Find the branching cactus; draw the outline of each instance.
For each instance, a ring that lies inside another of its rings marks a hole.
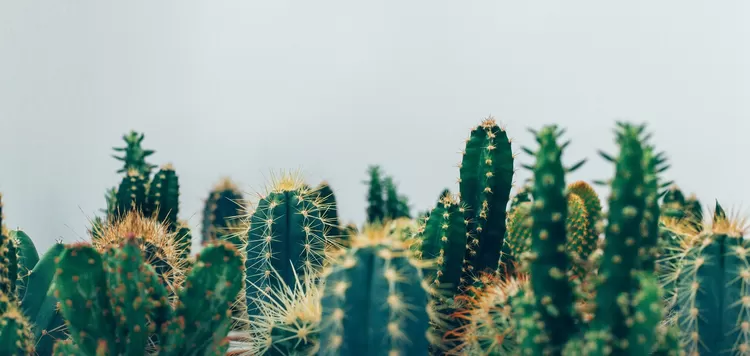
[[[174,169],[170,163],[161,168],[159,172],[154,177],[149,186],[148,193],[148,198],[144,210],[144,216],[152,217],[165,224],[171,232],[178,228],[179,198],[179,181]]]
[[[59,259],[55,280],[54,293],[61,301],[62,310],[71,333],[72,342],[58,343],[55,352],[76,350],[80,355],[142,355],[147,351],[155,355],[219,355],[225,353],[228,346],[226,338],[231,322],[230,304],[241,289],[242,273],[242,260],[237,250],[226,242],[208,245],[199,255],[173,308],[167,298],[167,291],[159,282],[152,267],[144,262],[137,236],[124,236],[121,246],[109,248],[103,255],[90,245],[80,243],[66,247]]]
[[[356,237],[351,249],[337,260],[325,274],[325,287],[322,298],[321,348],[319,355],[426,355],[430,343],[428,332],[430,314],[428,310],[429,287],[424,283],[419,261],[413,258],[405,244],[389,236],[383,227],[368,227],[362,234]]]
[[[466,207],[465,219],[469,222],[468,231],[470,239],[466,253],[465,282],[471,283],[473,276],[487,270],[495,271],[498,267],[503,241],[506,230],[506,207],[510,197],[514,168],[511,144],[506,132],[497,125],[494,119],[490,117],[472,130],[466,144],[460,168],[460,196]]]
[[[241,242],[232,238],[243,229],[239,229],[240,218],[246,214],[243,195],[234,182],[227,178],[225,178],[211,191],[204,207],[202,231],[202,244],[215,239],[224,240],[228,239],[240,249]]]
[[[672,278],[677,281],[677,303],[679,327],[682,333],[682,342],[688,355],[713,354],[750,355],[750,284],[750,243],[744,238],[746,226],[744,221],[736,217],[727,217],[717,203],[715,220],[710,229],[685,242],[680,258],[674,261],[677,265],[672,270],[676,275]]]
[[[122,153],[122,156],[112,155],[116,159],[123,162],[124,166],[117,173],[125,173],[134,170],[145,176],[149,176],[152,169],[156,168],[156,166],[148,163],[146,159],[156,151],[143,149],[141,145],[145,137],[144,134],[132,131],[122,137],[127,146],[113,148],[114,151]]]
[[[326,258],[326,248],[329,241],[325,234],[328,223],[323,216],[323,212],[327,209],[318,193],[307,186],[297,174],[283,174],[261,198],[251,217],[247,240],[246,277],[248,281],[247,295],[248,315],[260,314],[253,300],[264,297],[258,293],[263,290],[267,292],[282,285],[293,285],[295,276],[320,271]]]

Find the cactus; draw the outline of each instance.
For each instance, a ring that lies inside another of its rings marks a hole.
[[[142,142],[146,135],[131,131],[122,137],[127,146],[113,148],[114,151],[123,153],[122,156],[113,155],[114,158],[120,161],[124,162],[124,166],[116,173],[125,173],[133,170],[137,171],[140,175],[149,176],[152,169],[156,168],[156,166],[146,162],[147,157],[153,154],[156,151],[150,150],[146,150],[141,147]]]
[[[466,262],[464,280],[468,283],[473,280],[473,276],[487,270],[496,270],[499,264],[501,251],[506,230],[506,208],[511,190],[514,168],[511,145],[506,132],[497,125],[494,119],[490,117],[485,120],[477,127],[473,129],[467,142],[460,167],[460,197],[467,207],[465,217],[468,223],[469,242],[465,257]]]
[[[148,193],[148,198],[144,210],[144,216],[153,217],[166,225],[170,231],[176,230],[178,226],[179,200],[179,181],[174,169],[170,163],[161,168],[159,172],[154,177],[149,186]]]
[[[16,288],[18,277],[18,270],[17,255],[15,243],[7,234],[2,234],[0,237],[0,295],[6,295],[13,302],[16,298]]]
[[[573,315],[572,307],[574,299],[573,289],[565,275],[571,265],[569,256],[565,251],[567,240],[566,220],[568,215],[568,200],[565,195],[565,169],[561,161],[564,146],[557,143],[563,131],[554,126],[547,126],[537,134],[536,139],[540,146],[537,152],[527,151],[536,155],[536,162],[533,168],[534,173],[533,202],[531,210],[532,225],[531,234],[530,276],[533,293],[537,301],[540,321],[544,326],[542,331],[549,337],[549,343],[544,349],[559,350],[577,329]],[[581,165],[577,163],[570,171]]]
[[[17,307],[13,306],[0,316],[0,355],[15,356],[24,356],[33,355],[35,351],[34,343],[34,339],[30,332],[31,328],[25,316],[19,311]]]
[[[228,344],[226,338],[231,320],[229,309],[233,299],[241,289],[242,273],[242,260],[237,250],[227,243],[209,244],[197,258],[195,264],[186,279],[185,287],[179,293],[173,309],[167,298],[167,291],[157,280],[155,271],[143,258],[139,238],[132,234],[123,237],[121,245],[109,248],[103,255],[90,245],[81,243],[68,246],[61,254],[55,279],[54,293],[61,301],[62,310],[71,333],[72,341],[60,342],[55,346],[55,353],[74,349],[83,355],[143,355],[150,347],[150,342],[157,342],[152,354],[169,356],[184,355],[219,355],[226,351]]]
[[[235,184],[229,178],[224,178],[214,187],[205,203],[202,231],[202,244],[215,239],[224,240],[228,239],[239,248],[241,243],[235,236],[242,230],[237,228],[238,219],[246,213],[243,204],[244,197]]]
[[[383,181],[383,188],[385,192],[385,200],[384,204],[385,210],[385,218],[392,220],[402,218],[411,218],[411,215],[407,197],[398,193],[396,185],[392,177],[388,176]]]
[[[284,285],[293,285],[294,276],[308,271],[313,273],[322,269],[326,255],[326,248],[329,243],[324,233],[328,224],[323,218],[323,213],[326,209],[318,193],[307,186],[298,175],[285,174],[272,184],[267,193],[263,195],[257,205],[256,210],[252,213],[247,237],[246,262],[246,278],[254,286],[247,291],[248,314],[253,315],[259,314],[257,304],[251,301],[264,297],[258,293],[262,290],[268,291],[278,285],[282,280]],[[278,274],[271,274],[275,270]]]
[[[367,183],[369,188],[367,198],[368,202],[367,213],[367,222],[370,223],[383,222],[386,216],[385,203],[383,196],[383,182],[381,172],[381,168],[378,166],[371,166],[368,168],[369,180]]]
[[[682,335],[682,342],[688,354],[722,354],[727,353],[741,355],[750,354],[750,330],[746,327],[750,322],[750,314],[747,307],[750,294],[749,281],[747,267],[750,263],[750,243],[744,239],[745,222],[735,217],[728,217],[717,203],[713,225],[707,231],[700,233],[688,244],[684,244],[679,258],[672,262],[678,265],[672,268],[677,285],[677,316]]]
[[[116,221],[133,211],[144,212],[144,206],[146,205],[148,185],[148,179],[141,173],[134,169],[130,169],[122,180],[117,192],[117,205],[115,219]]]
[[[418,282],[423,278],[419,262],[413,258],[404,243],[390,236],[382,226],[369,226],[363,233],[355,238],[351,249],[337,260],[325,274],[325,287],[322,298],[321,355],[370,355],[391,354],[414,355],[425,354],[430,342],[427,334],[430,318],[427,309],[430,288]]]
[[[326,236],[333,240],[337,240],[341,246],[345,239],[339,219],[336,198],[330,186],[327,182],[322,182],[315,190],[317,193],[321,202],[321,205],[327,208],[320,212],[322,217],[328,226],[328,231],[325,232]]]

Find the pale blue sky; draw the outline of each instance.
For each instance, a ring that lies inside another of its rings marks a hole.
[[[4,195],[7,225],[26,229],[44,249],[58,237],[70,242],[84,237],[87,220],[104,206],[104,190],[117,183],[119,163],[109,156],[123,133],[131,129],[146,132],[146,146],[157,150],[153,163],[174,162],[182,184],[182,216],[198,229],[203,198],[221,176],[230,175],[248,192],[261,189],[270,171],[302,167],[312,185],[327,178],[337,194],[343,219],[360,222],[364,219],[365,169],[376,162],[395,178],[418,210],[431,206],[443,187],[456,188],[458,154],[470,127],[489,114],[506,124],[511,135],[524,145],[534,142],[524,128],[554,122],[566,127],[573,142],[566,155],[569,163],[588,156],[592,160],[569,180],[610,178],[613,167],[594,155],[598,148],[612,149],[612,125],[617,118],[650,123],[657,145],[668,152],[674,165],[668,175],[706,201],[718,198],[730,207],[750,198],[745,159],[750,112],[750,3],[743,1],[436,1],[132,1],[116,3],[89,0],[48,2],[1,0],[0,7],[0,190]]]

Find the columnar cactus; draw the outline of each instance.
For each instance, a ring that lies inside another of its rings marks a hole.
[[[229,309],[234,298],[241,289],[242,273],[242,260],[237,250],[227,243],[210,244],[199,255],[173,308],[167,298],[167,291],[158,281],[152,267],[144,262],[137,236],[127,235],[119,247],[111,247],[103,255],[90,245],[81,243],[66,247],[59,259],[55,281],[54,294],[62,301],[61,307],[73,341],[57,345],[56,352],[75,349],[79,355],[142,355],[155,342],[154,355],[217,355],[225,353],[228,346],[226,338],[231,322]]]
[[[170,163],[161,168],[159,172],[154,176],[149,186],[148,193],[148,198],[144,210],[144,215],[155,218],[166,225],[170,231],[176,230],[178,226],[179,200],[179,181],[174,169]]]
[[[506,206],[510,198],[514,168],[511,144],[506,132],[498,126],[493,118],[488,118],[472,130],[464,151],[460,168],[460,196],[466,207],[465,218],[468,222],[469,243],[465,258],[465,282],[469,284],[475,275],[487,270],[497,270],[506,229]]]
[[[342,227],[338,215],[338,210],[336,198],[330,186],[327,182],[322,182],[315,190],[320,198],[321,204],[326,208],[321,213],[322,218],[328,224],[328,231],[326,231],[326,236],[333,240],[337,240],[341,246],[345,237],[342,231]]]
[[[720,354],[745,355],[750,354],[750,308],[750,243],[744,238],[745,228],[740,220],[734,217],[727,217],[718,205],[714,223],[708,231],[704,231],[684,245],[679,258],[672,262],[678,265],[672,269],[677,285],[678,322],[682,335],[682,342],[687,353],[691,355],[704,354]]]
[[[427,336],[430,319],[427,308],[429,295],[427,286],[421,282],[423,278],[419,262],[412,257],[410,251],[403,242],[388,236],[383,227],[369,227],[354,240],[352,248],[337,260],[325,274],[325,287],[322,298],[321,348],[319,355],[425,355],[431,342]]]
[[[368,206],[367,209],[367,222],[372,223],[383,222],[386,216],[385,205],[385,201],[383,195],[383,179],[380,167],[378,166],[371,166],[368,168],[369,180],[367,183],[369,188],[367,195]]]
[[[418,255],[421,259],[434,262],[434,267],[425,270],[426,275],[436,289],[441,290],[445,296],[451,299],[459,292],[459,288],[463,285],[462,280],[464,258],[467,247],[467,234],[464,216],[466,207],[459,200],[457,196],[443,195],[428,219],[421,228],[417,240],[419,244]]]
[[[123,179],[117,191],[116,221],[120,219],[124,216],[133,211],[143,213],[147,200],[148,182],[148,178],[138,171],[132,168]]]
[[[568,238],[566,223],[568,212],[568,200],[566,196],[565,170],[561,160],[563,149],[557,142],[563,132],[555,126],[547,126],[537,134],[536,139],[540,146],[535,155],[533,196],[534,200],[531,210],[532,227],[531,232],[530,276],[532,289],[538,304],[538,310],[545,334],[549,337],[549,343],[544,349],[559,350],[577,329],[573,315],[574,292],[566,273],[571,268],[571,261],[565,250]]]
[[[241,243],[234,237],[242,229],[238,229],[239,219],[246,214],[244,203],[244,198],[241,192],[230,179],[226,178],[214,187],[205,203],[203,216],[202,235],[202,244],[215,239],[223,240],[228,239],[239,248]]]
[[[246,260],[246,273],[249,284],[247,292],[248,315],[259,314],[255,300],[264,297],[260,292],[264,290],[268,292],[282,281],[287,285],[293,285],[295,276],[318,271],[322,268],[326,257],[326,248],[329,242],[325,235],[327,225],[322,215],[326,209],[318,193],[305,184],[299,177],[285,173],[261,198],[252,214],[247,237]]]
[[[122,152],[122,156],[113,155],[114,158],[124,163],[124,167],[117,171],[119,173],[125,173],[134,170],[145,176],[149,176],[152,169],[156,168],[156,166],[146,162],[147,157],[153,154],[156,151],[143,149],[141,145],[146,135],[132,131],[131,131],[122,137],[127,146],[123,147],[116,147],[112,149],[117,152]]]

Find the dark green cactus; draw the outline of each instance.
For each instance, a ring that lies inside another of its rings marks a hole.
[[[727,217],[717,202],[714,224],[710,230],[696,236],[695,243],[684,246],[673,272],[677,281],[677,292],[678,320],[682,335],[682,342],[688,354],[721,354],[744,355],[750,353],[750,300],[750,273],[747,268],[750,264],[750,243],[743,237],[743,228],[738,220]]]
[[[369,181],[366,182],[369,188],[367,196],[368,205],[367,208],[367,222],[370,223],[382,222],[386,217],[385,201],[383,195],[383,180],[380,166],[370,166],[368,169]]]
[[[333,240],[338,240],[341,245],[345,237],[342,231],[342,227],[339,218],[336,198],[330,186],[327,182],[322,182],[315,190],[317,193],[322,205],[326,208],[321,212],[321,216],[328,226],[328,231],[326,231],[326,236]]]
[[[222,355],[229,345],[226,338],[231,322],[230,306],[242,287],[242,259],[238,251],[228,243],[218,242],[207,245],[198,257],[179,294],[173,311],[167,297],[167,291],[157,280],[155,271],[143,258],[138,237],[124,236],[122,246],[109,248],[103,256],[88,244],[76,244],[66,247],[60,257],[55,280],[54,294],[62,301],[61,308],[71,333],[72,342],[58,342],[54,351],[76,350],[83,355],[142,355],[149,350],[155,355]]]
[[[465,207],[461,205],[457,197],[448,195],[442,197],[426,222],[424,226],[420,228],[421,232],[418,241],[420,241],[419,256],[422,260],[435,261],[434,266],[425,270],[426,277],[435,285],[437,289],[441,290],[446,298],[451,299],[458,293],[463,283],[461,283],[463,263],[467,242],[466,225],[464,221]]]
[[[382,227],[369,227],[355,241],[352,248],[326,273],[325,288],[321,303],[322,307],[321,342],[320,355],[425,355],[430,344],[427,333],[430,320],[427,310],[428,292],[420,282],[423,278],[421,269],[417,267],[418,263],[414,261],[405,245],[388,236]]]
[[[388,176],[383,181],[383,187],[385,194],[385,200],[384,204],[385,210],[385,218],[392,220],[402,218],[411,218],[411,215],[407,197],[398,193],[396,185],[392,177]]]
[[[148,198],[144,210],[144,216],[152,217],[165,224],[171,231],[175,231],[178,226],[179,200],[179,180],[172,165],[164,165],[161,169],[153,178],[149,186],[148,193]]]
[[[241,241],[236,240],[236,228],[240,218],[245,214],[244,201],[244,197],[235,184],[226,177],[211,191],[208,198],[205,203],[203,218],[202,233],[202,244],[215,239],[224,240],[229,239],[240,249]]]
[[[466,207],[466,219],[469,223],[467,231],[470,239],[466,253],[465,280],[468,284],[481,272],[488,270],[497,270],[506,229],[506,208],[511,190],[514,168],[513,154],[507,133],[496,124],[494,119],[488,118],[471,131],[463,156],[460,168],[460,196]]]
[[[251,217],[246,250],[246,278],[251,286],[247,292],[248,315],[258,314],[256,299],[266,299],[261,292],[284,285],[293,285],[296,275],[302,275],[306,271],[319,271],[323,265],[328,242],[325,235],[326,225],[322,215],[326,208],[323,204],[319,194],[294,177],[289,176],[281,178],[259,202]],[[277,270],[278,274],[272,273]]]
[[[186,222],[179,222],[175,237],[176,244],[180,250],[180,258],[184,260],[188,259],[191,253],[192,247],[192,233],[190,228]]]
[[[17,252],[15,244],[15,241],[5,234],[0,234],[0,295],[6,295],[12,301],[16,300],[16,287],[18,280],[18,273]]]
[[[14,230],[9,233],[9,237],[13,242],[16,248],[17,264],[17,275],[16,294],[22,297],[25,291],[25,287],[29,273],[39,261],[39,255],[33,242],[29,236],[24,232],[20,230]]]
[[[129,213],[133,211],[143,212],[147,200],[148,180],[144,175],[133,169],[129,171],[122,181],[117,192],[117,197],[116,220],[120,219]]]

